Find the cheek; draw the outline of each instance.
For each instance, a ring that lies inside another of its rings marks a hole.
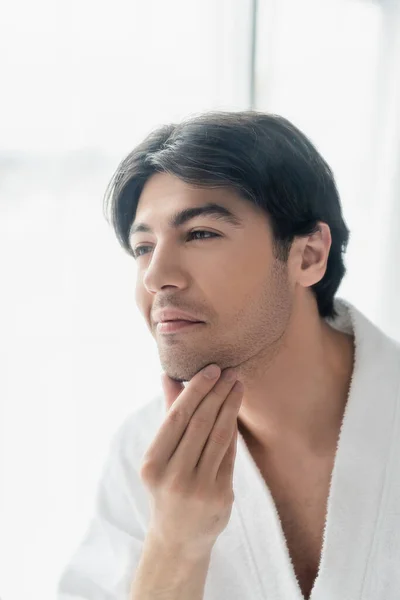
[[[216,269],[219,281],[223,281],[227,286],[232,288],[251,289],[258,286],[263,285],[271,269],[271,258],[265,248],[260,250],[260,245],[246,241],[241,248],[237,248],[227,257],[216,265]]]
[[[204,288],[209,290],[209,295],[214,301],[214,305],[218,306],[218,310],[224,312],[228,310],[234,312],[243,310],[243,306],[247,306],[257,299],[262,295],[268,280],[270,265],[267,258],[259,253],[256,257],[252,256],[250,252],[237,252],[236,254],[232,253],[229,257],[216,263],[205,272],[203,280]]]

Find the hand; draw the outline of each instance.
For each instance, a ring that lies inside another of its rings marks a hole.
[[[207,379],[204,375],[204,369],[195,375],[185,388],[163,372],[162,381],[168,411],[166,417],[155,438],[145,454],[140,473],[141,478],[151,494],[151,532],[163,545],[173,549],[183,550],[193,556],[201,556],[211,550],[217,538],[229,523],[234,497],[232,484],[237,442],[237,417],[243,394],[243,384],[235,379],[228,381],[225,376],[234,369],[225,369],[222,375],[218,366],[215,379]]]

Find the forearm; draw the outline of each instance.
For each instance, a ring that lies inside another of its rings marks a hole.
[[[131,600],[203,600],[205,583],[210,562],[211,550],[197,558],[190,558],[185,552],[173,547],[166,548],[153,536],[149,534],[145,541],[143,551],[131,589]]]

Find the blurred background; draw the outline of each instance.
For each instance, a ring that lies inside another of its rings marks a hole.
[[[400,167],[400,3],[381,0],[115,0],[15,1],[4,4],[0,24],[0,280],[0,597],[4,600],[53,600],[58,576],[82,537],[92,512],[95,489],[111,436],[128,414],[162,391],[157,348],[136,307],[134,298],[135,262],[122,252],[103,214],[103,194],[120,160],[155,126],[211,109],[241,110],[252,109],[282,114],[310,137],[334,171],[351,236],[346,261],[348,272],[337,295],[349,300],[392,337],[400,340]]]

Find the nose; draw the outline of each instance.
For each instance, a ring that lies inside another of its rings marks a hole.
[[[149,292],[157,292],[163,289],[167,286],[171,286],[181,288],[186,286],[184,273],[179,255],[179,250],[174,251],[170,248],[162,247],[160,243],[155,251],[154,250],[143,278],[143,284]]]

